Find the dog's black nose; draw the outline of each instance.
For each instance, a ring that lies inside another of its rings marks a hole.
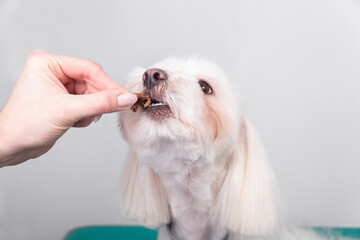
[[[150,89],[156,85],[161,81],[164,81],[168,79],[168,76],[164,70],[156,68],[153,68],[146,70],[144,74],[143,75],[143,83],[146,88]]]

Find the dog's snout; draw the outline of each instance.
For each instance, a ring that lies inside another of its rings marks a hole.
[[[146,70],[144,74],[143,75],[143,83],[145,87],[149,89],[153,87],[159,83],[160,81],[164,81],[168,79],[168,76],[164,70],[156,68],[152,68],[147,70]]]

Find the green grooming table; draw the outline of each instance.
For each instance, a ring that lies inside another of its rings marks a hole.
[[[344,238],[351,239],[360,239],[360,228],[340,228],[320,227],[314,227],[313,229],[318,233],[323,236],[330,237],[335,240]]]
[[[74,229],[68,233],[64,240],[157,240],[157,230],[148,229],[143,227],[137,226],[88,226]],[[340,239],[345,237],[349,239],[360,239],[360,228],[339,228],[317,227],[312,228],[320,234],[324,236],[330,237],[334,240]]]
[[[157,240],[157,230],[148,229],[143,227],[137,226],[89,226],[77,228],[73,230],[68,233],[64,240]]]

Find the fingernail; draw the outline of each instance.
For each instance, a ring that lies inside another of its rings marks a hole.
[[[122,108],[131,107],[137,100],[137,96],[131,93],[125,93],[120,95],[119,95],[117,99],[118,103],[118,106]]]
[[[93,117],[93,122],[95,123],[99,121],[102,115],[97,115]]]

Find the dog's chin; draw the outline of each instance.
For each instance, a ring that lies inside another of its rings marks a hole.
[[[160,104],[156,105],[152,105],[145,109],[144,108],[144,112],[148,118],[149,117],[152,120],[158,122],[162,122],[167,119],[172,118],[173,118],[173,114],[169,106],[165,104]]]

